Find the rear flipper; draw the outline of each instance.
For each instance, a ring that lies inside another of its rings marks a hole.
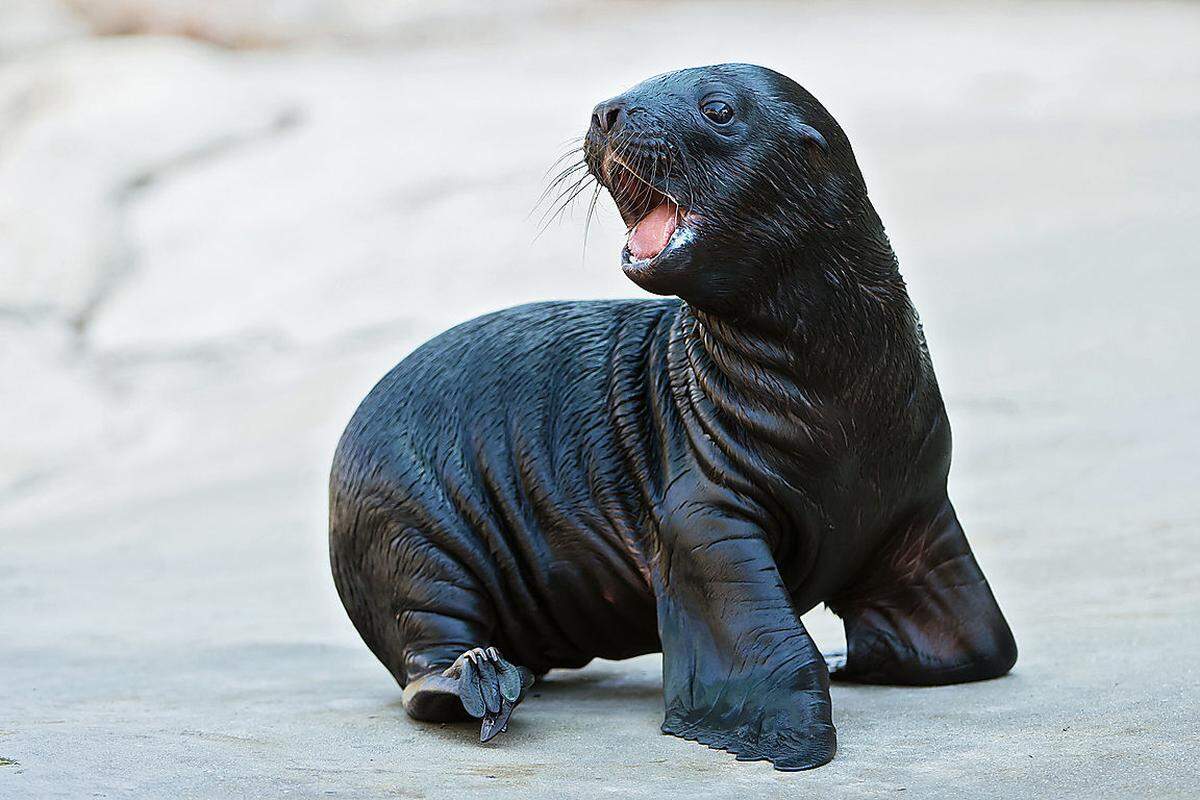
[[[827,653],[824,658],[834,680],[865,683],[905,685],[940,685],[995,678],[1008,672],[1017,660],[1015,640],[974,557],[949,500],[933,514],[914,523],[885,546],[856,583],[830,600],[829,607],[844,619],[847,642],[846,653]]]
[[[480,741],[486,742],[505,731],[512,712],[522,700],[534,680],[532,672],[526,668],[514,665],[504,659],[495,647],[475,647],[464,652],[441,673],[431,673],[409,683],[405,688],[403,698],[406,710],[414,718],[429,721],[454,721],[472,717],[482,719]]]

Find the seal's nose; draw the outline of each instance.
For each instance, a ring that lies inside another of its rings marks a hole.
[[[624,121],[626,109],[624,102],[618,99],[613,99],[598,104],[593,111],[591,125],[603,134],[610,134],[618,129]]]

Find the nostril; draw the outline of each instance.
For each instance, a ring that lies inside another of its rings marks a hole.
[[[605,121],[604,130],[607,131],[615,130],[622,108],[618,106],[616,107],[611,107],[605,111]]]
[[[594,109],[591,122],[594,127],[603,133],[611,133],[620,125],[624,107],[620,102],[610,104],[601,104]]]

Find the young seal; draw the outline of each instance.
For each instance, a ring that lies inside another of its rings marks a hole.
[[[811,94],[783,75],[752,65],[719,65],[656,76],[596,108],[583,146],[587,169],[612,195],[631,233],[621,258],[624,271],[640,287],[681,300],[536,303],[499,312],[461,324],[415,350],[374,388],[353,417],[336,451],[331,480],[331,561],[339,595],[364,641],[401,684],[407,713],[421,720],[483,718],[482,740],[501,732],[537,673],[662,650],[666,732],[791,771],[823,765],[835,754],[828,679],[933,686],[1006,674],[1017,658],[1014,640],[946,496],[951,434],[920,326],[844,132]],[[826,663],[799,618],[821,601],[844,619],[848,651]]]

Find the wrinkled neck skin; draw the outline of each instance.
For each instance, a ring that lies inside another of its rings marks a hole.
[[[691,451],[707,477],[751,497],[774,514],[792,516],[779,497],[763,497],[757,486],[784,484],[819,508],[836,489],[867,481],[885,494],[883,470],[900,477],[909,466],[891,464],[879,454],[909,453],[904,443],[926,435],[943,409],[927,356],[921,330],[882,227],[877,224],[826,235],[773,272],[782,278],[741,311],[720,313],[687,303],[681,308],[672,349],[677,402],[684,413]]]

